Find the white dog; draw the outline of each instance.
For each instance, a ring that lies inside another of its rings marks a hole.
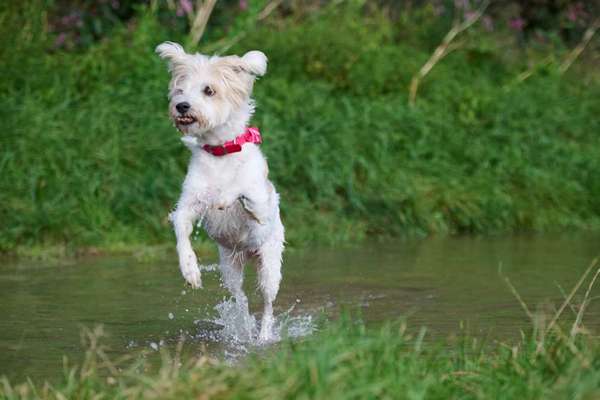
[[[198,54],[187,54],[179,44],[166,41],[155,49],[161,58],[167,59],[172,77],[169,86],[169,114],[175,125],[184,134],[182,141],[193,152],[177,207],[170,216],[176,235],[180,269],[185,280],[194,288],[201,288],[201,275],[189,237],[195,223],[199,220],[208,234],[218,245],[223,281],[238,303],[248,303],[242,289],[244,262],[248,259],[257,259],[259,287],[264,298],[264,310],[258,340],[265,341],[270,339],[273,322],[272,304],[277,294],[281,278],[281,260],[284,244],[284,230],[279,213],[279,197],[268,177],[267,162],[259,149],[260,135],[257,129],[247,127],[254,110],[254,103],[250,97],[255,79],[266,73],[267,57],[260,51],[250,51],[242,57],[234,56],[221,57]]]

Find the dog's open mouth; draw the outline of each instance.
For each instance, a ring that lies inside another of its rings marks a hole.
[[[197,119],[194,117],[190,115],[180,115],[175,118],[176,123],[180,125],[185,125],[183,126],[194,124],[192,123],[197,122]]]

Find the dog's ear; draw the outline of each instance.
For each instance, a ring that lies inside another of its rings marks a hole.
[[[266,73],[267,67],[267,57],[263,52],[254,50],[248,52],[241,58],[242,62],[242,67],[245,71],[250,73],[256,76],[262,76]]]
[[[169,61],[170,65],[172,65],[184,62],[187,55],[183,48],[180,44],[173,42],[167,41],[157,46],[155,51],[160,57]]]

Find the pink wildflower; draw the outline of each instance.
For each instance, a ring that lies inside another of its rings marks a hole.
[[[523,29],[525,25],[525,21],[523,18],[517,17],[518,18],[514,18],[509,21],[509,27],[514,30],[520,31],[523,30]]]
[[[178,6],[176,12],[177,16],[182,16],[191,14],[193,11],[193,6],[191,0],[179,0]]]

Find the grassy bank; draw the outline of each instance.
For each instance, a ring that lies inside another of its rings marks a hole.
[[[83,367],[66,370],[64,379],[53,385],[30,382],[20,385],[0,380],[0,399],[193,399],[499,399],[592,399],[600,396],[600,349],[597,342],[581,336],[572,337],[555,327],[551,334],[543,335],[543,329],[525,335],[519,343],[484,343],[472,338],[457,338],[438,343],[430,343],[420,334],[409,334],[404,323],[389,323],[380,328],[368,329],[363,325],[348,320],[331,324],[316,336],[300,343],[286,342],[266,354],[252,356],[235,366],[203,356],[181,366],[178,358],[165,355],[160,369],[144,370],[143,365],[125,367],[107,360],[105,349],[93,339]]]
[[[310,242],[335,243],[376,235],[419,235],[435,233],[477,233],[598,227],[600,219],[600,134],[600,81],[584,68],[574,67],[571,74],[559,75],[555,64],[546,62],[523,82],[515,78],[529,67],[528,52],[502,34],[477,28],[468,38],[466,46],[450,54],[423,82],[414,109],[407,105],[409,79],[425,61],[450,24],[423,12],[394,22],[380,12],[367,15],[350,6],[322,10],[317,16],[271,18],[249,32],[229,50],[237,53],[258,47],[270,57],[269,73],[255,85],[258,108],[254,121],[263,130],[272,177],[282,194],[282,209],[291,245]],[[167,71],[152,51],[163,40],[186,40],[182,31],[165,27],[156,13],[143,8],[129,25],[118,27],[103,40],[77,52],[51,51],[53,37],[45,30],[45,13],[28,2],[1,12],[0,38],[9,38],[0,50],[0,119],[2,125],[0,165],[0,251],[13,252],[30,246],[69,248],[87,247],[106,248],[161,244],[173,240],[166,216],[177,198],[188,156],[166,116]],[[214,44],[210,36],[200,47]]]

